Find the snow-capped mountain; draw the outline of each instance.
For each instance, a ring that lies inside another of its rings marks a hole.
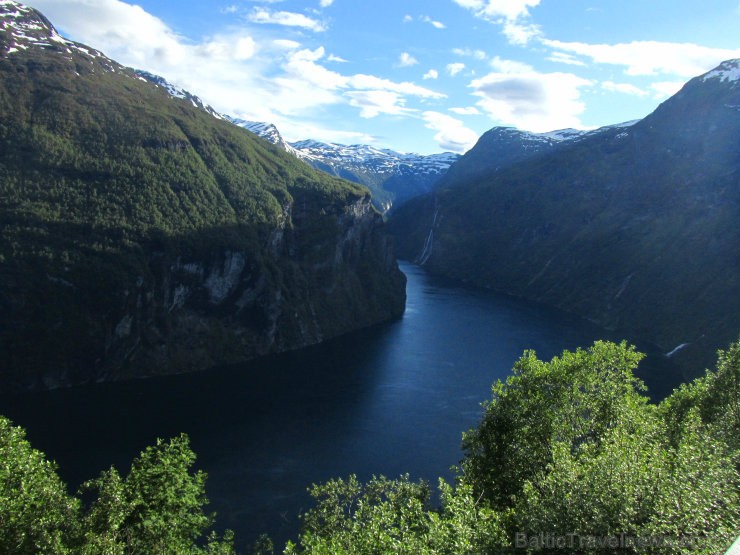
[[[740,59],[731,59],[723,62],[716,68],[708,72],[701,77],[702,81],[706,81],[716,79],[722,82],[726,81],[733,87],[739,86],[740,80]]]
[[[84,60],[89,66],[80,66],[77,72],[113,71],[152,83],[164,89],[171,97],[182,99],[220,119],[227,119],[290,152],[313,166],[326,172],[367,186],[372,192],[376,207],[385,212],[393,205],[430,190],[433,185],[459,156],[451,153],[426,156],[399,153],[389,150],[381,150],[365,145],[350,146],[303,141],[291,145],[284,140],[274,125],[227,117],[219,113],[197,96],[149,72],[127,68],[108,58],[99,51],[61,37],[51,23],[39,11],[12,0],[0,0],[0,58],[7,58],[18,52],[38,48],[52,50],[61,54],[69,60]]]
[[[429,191],[461,155],[448,152],[430,155],[408,154],[361,144],[347,145],[309,140],[287,143],[273,124],[228,118],[234,123],[277,145],[324,172],[365,185],[371,190],[376,207],[385,212],[409,199]]]
[[[289,152],[297,156],[298,154],[284,139],[274,124],[250,121],[239,118],[225,116],[227,120],[257,135],[271,143],[276,145]]]
[[[221,115],[196,96],[170,83],[161,77],[144,71],[130,69],[112,60],[99,51],[88,46],[62,37],[45,16],[35,9],[13,0],[0,0],[0,58],[8,58],[19,52],[40,49],[54,51],[68,61],[75,61],[78,65],[77,73],[84,72],[94,73],[98,70],[109,71],[124,74],[132,78],[147,81],[165,89],[170,96],[186,100],[217,118],[224,119]],[[81,60],[88,62],[89,66],[80,65]]]
[[[470,181],[493,172],[502,171],[514,164],[536,156],[577,142],[608,130],[617,130],[630,127],[639,120],[610,125],[593,130],[578,130],[570,128],[540,133],[524,131],[511,127],[495,127],[484,133],[473,148],[469,151],[454,165],[448,171],[438,185],[447,187]]]
[[[0,0],[0,58],[7,58],[18,52],[38,48],[55,51],[61,54],[69,61],[75,54],[78,60],[84,60],[110,71],[125,71],[124,67],[108,58],[100,52],[87,46],[61,37],[52,24],[38,11],[13,0]]]
[[[135,74],[140,78],[163,88],[173,97],[183,99],[189,101],[194,107],[202,109],[218,119],[224,119],[224,117],[210,106],[205,103],[201,98],[183,89],[172,84],[162,77],[142,70],[135,70]]]

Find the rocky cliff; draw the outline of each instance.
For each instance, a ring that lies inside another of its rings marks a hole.
[[[119,306],[101,324],[96,358],[74,368],[93,367],[96,380],[198,370],[217,364],[234,362],[306,346],[402,315],[404,276],[399,272],[380,218],[366,195],[345,203],[327,204],[324,199],[302,200],[300,194],[284,205],[284,217],[278,225],[264,230],[261,239],[264,248],[246,248],[233,245],[191,254],[167,248],[149,252],[142,270],[128,287],[116,292]],[[41,373],[46,386],[78,381],[72,369],[61,381],[58,372]]]
[[[60,37],[49,22],[35,10],[7,0],[0,4],[0,343],[0,384],[6,388],[55,387],[195,370],[306,346],[401,315],[405,307],[405,278],[398,268],[379,213],[371,206],[368,190],[313,170],[290,155],[156,85],[93,50]]]

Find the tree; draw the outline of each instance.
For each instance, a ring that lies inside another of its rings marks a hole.
[[[425,482],[411,482],[407,474],[393,481],[381,476],[361,484],[354,475],[345,480],[336,479],[320,485],[314,485],[310,491],[316,502],[316,506],[303,515],[304,525],[297,544],[289,543],[285,552],[289,555],[373,555],[378,554],[411,555],[460,555],[487,552],[490,546],[502,544],[504,538],[498,515],[486,508],[479,506],[472,494],[472,489],[461,483],[456,489],[440,480],[439,488],[441,505],[437,510],[430,506],[430,488]]]
[[[16,555],[150,555],[234,555],[233,534],[228,530],[221,539],[215,532],[204,538],[205,531],[213,524],[214,515],[204,513],[206,475],[202,472],[191,472],[195,457],[184,434],[167,442],[158,440],[155,446],[148,447],[134,460],[127,476],[123,479],[115,468],[102,472],[99,477],[84,484],[82,490],[94,495],[93,501],[84,510],[79,499],[68,494],[66,487],[57,474],[55,464],[47,460],[43,453],[32,448],[20,427],[14,427],[7,418],[0,416],[0,552]]]
[[[566,352],[548,362],[539,361],[533,351],[527,351],[515,364],[511,375],[503,383],[500,379],[492,386],[492,399],[484,404],[485,410],[480,426],[463,434],[463,445],[466,455],[462,466],[466,477],[476,491],[498,507],[513,507],[521,495],[525,482],[546,471],[553,460],[553,442],[563,443],[566,449],[577,451],[601,441],[605,432],[644,409],[648,401],[637,392],[645,387],[632,373],[643,356],[625,343],[617,344],[599,341],[586,351]]]
[[[31,447],[22,428],[13,426],[7,418],[0,416],[0,553],[23,555],[49,554],[58,555],[71,553],[76,540],[78,520],[79,501],[68,494],[64,484],[56,473],[56,465],[46,459],[43,453]]]
[[[669,427],[669,432],[674,445],[679,444],[684,428],[684,423],[692,411],[697,411],[701,421],[712,435],[723,440],[737,456],[740,451],[740,340],[729,346],[727,350],[719,350],[716,371],[706,371],[705,375],[688,384],[683,384],[661,403],[661,412]]]
[[[587,351],[566,352],[549,362],[538,361],[533,353],[525,353],[506,382],[497,382],[480,426],[466,434],[465,478],[487,499],[493,511],[511,510],[507,525],[510,539],[517,534],[536,539],[540,534],[566,541],[568,553],[598,554],[614,552],[614,543],[629,537],[627,544],[619,544],[620,552],[668,554],[724,552],[740,528],[740,477],[736,465],[738,382],[738,346],[733,344],[727,353],[720,352],[717,371],[681,388],[657,407],[638,391],[643,387],[631,374],[641,356],[625,344],[598,342]],[[548,545],[527,544],[532,551]]]
[[[83,553],[91,555],[98,553],[114,555],[155,553],[162,554],[231,553],[232,536],[228,534],[222,542],[214,535],[210,536],[207,548],[198,547],[197,542],[214,522],[214,515],[204,513],[203,508],[208,502],[205,495],[205,474],[201,471],[190,473],[195,458],[186,435],[182,434],[168,442],[158,440],[155,446],[148,447],[133,461],[129,474],[123,480],[114,467],[102,473],[100,477],[83,485],[84,490],[97,492],[97,497],[83,519],[86,541]]]

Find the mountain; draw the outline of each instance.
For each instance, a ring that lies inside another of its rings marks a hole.
[[[292,154],[298,156],[297,152],[286,142],[275,125],[267,123],[248,121],[243,119],[226,116],[229,121],[255,134],[271,143]]]
[[[405,277],[399,272],[380,213],[373,209],[367,189],[317,171],[278,148],[209,113],[187,96],[181,97],[86,46],[62,38],[39,12],[12,1],[0,1],[0,368],[0,384],[5,388],[54,387],[194,370],[300,347],[399,316],[404,311]]]
[[[583,131],[572,129],[566,129],[544,133],[536,133],[524,131],[509,127],[495,127],[482,135],[474,147],[457,162],[452,165],[444,176],[435,186],[440,187],[453,186],[457,183],[464,183],[502,170],[518,162],[568,145],[596,133],[600,133],[604,128],[593,131]],[[632,121],[608,127],[613,128],[629,127],[636,122]]]
[[[217,119],[224,119],[224,117],[210,106],[205,103],[201,98],[183,89],[172,84],[162,77],[142,70],[134,70],[134,72],[140,79],[145,80],[157,86],[162,88],[171,96],[185,100],[191,103],[194,107],[205,111]]]
[[[461,156],[450,152],[430,155],[406,154],[387,149],[380,149],[367,145],[345,145],[307,140],[289,143],[284,140],[275,126],[271,124],[228,118],[234,123],[277,145],[318,169],[332,175],[343,178],[368,187],[372,193],[375,206],[384,213],[402,204],[411,198],[429,192],[445,174],[449,167]]]
[[[395,212],[390,222],[401,256],[420,262],[431,271],[509,294],[555,306],[652,342],[680,361],[710,363],[716,348],[736,339],[740,326],[740,250],[737,243],[740,218],[740,61],[734,59],[691,81],[647,117],[631,125],[603,128],[497,170],[465,166],[498,155],[490,150],[491,138],[501,134],[496,130],[451,169],[444,184],[434,193],[411,201]]]

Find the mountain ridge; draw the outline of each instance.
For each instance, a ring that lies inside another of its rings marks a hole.
[[[367,189],[313,170],[290,155],[196,105],[191,98],[172,96],[172,92],[85,46],[58,38],[54,26],[36,10],[7,0],[0,3],[0,289],[0,379],[5,388],[49,388],[197,370],[306,346],[399,316],[404,311],[405,279],[398,267],[380,214],[372,208]]]
[[[136,70],[137,76],[165,89],[173,97],[186,99],[195,106],[220,119],[224,119],[260,137],[321,171],[368,187],[373,195],[373,203],[383,214],[409,199],[431,190],[444,175],[450,166],[461,156],[451,152],[424,155],[398,152],[391,149],[379,149],[370,145],[361,144],[347,145],[335,143],[327,143],[311,139],[291,142],[286,141],[274,124],[247,120],[219,113],[197,96],[171,83],[164,78],[145,71]]]
[[[316,168],[329,174],[367,186],[372,192],[376,207],[383,213],[415,196],[430,191],[444,175],[448,169],[460,156],[454,153],[448,152],[426,155],[411,153],[402,153],[389,149],[381,149],[365,144],[346,145],[334,143],[327,143],[310,139],[292,142],[286,142],[273,124],[228,118],[234,123],[280,147]]]
[[[401,257],[422,263],[429,271],[574,312],[608,328],[627,331],[654,343],[668,353],[678,345],[691,344],[671,356],[686,360],[685,367],[710,362],[717,347],[735,340],[740,326],[740,254],[733,240],[740,225],[740,156],[736,138],[740,136],[738,60],[731,60],[689,82],[648,116],[626,127],[606,127],[556,148],[496,169],[465,168],[466,157],[453,167],[438,189],[399,208],[390,221]],[[493,156],[482,141],[466,158]],[[456,173],[464,178],[450,183]]]

